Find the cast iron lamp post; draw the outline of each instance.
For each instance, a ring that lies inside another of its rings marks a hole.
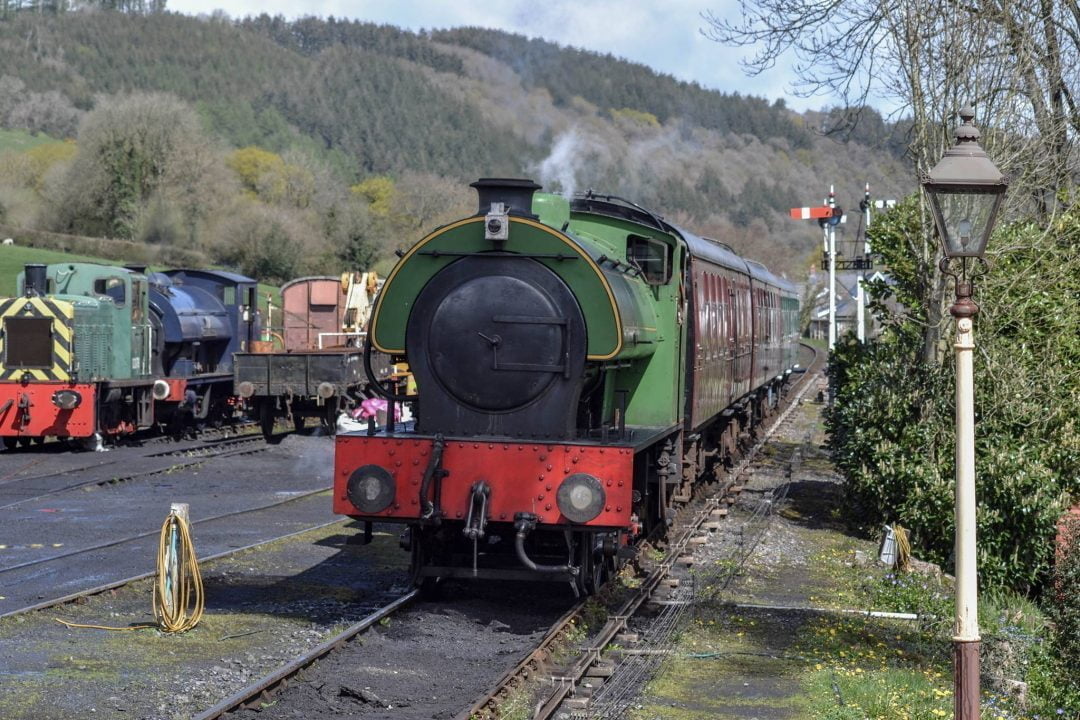
[[[985,267],[984,254],[1008,181],[995,166],[978,143],[979,133],[973,123],[974,111],[969,105],[959,112],[962,122],[955,132],[955,143],[921,182],[929,200],[944,253],[939,268],[955,279],[956,299],[949,312],[956,320],[956,405],[955,412],[956,428],[955,553],[956,563],[954,654],[954,712],[956,720],[978,720],[980,711],[979,688],[979,634],[977,612],[977,574],[973,375],[973,319],[979,309],[972,299],[972,282],[977,264]],[[954,270],[956,259],[960,262],[958,271]]]

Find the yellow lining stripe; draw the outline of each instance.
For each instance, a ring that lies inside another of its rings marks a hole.
[[[63,348],[54,342],[53,351],[54,353],[64,366],[70,365],[71,358],[69,353]]]
[[[47,317],[51,317],[55,315],[47,305],[43,299],[35,296],[35,297],[28,298],[29,303],[43,316]]]
[[[592,258],[562,233],[536,221],[510,216],[511,223],[524,224],[546,232],[559,240],[584,259],[597,275],[601,282],[610,302],[616,326],[616,348],[608,355],[587,355],[588,360],[607,360],[616,356],[623,349],[623,331],[620,314],[611,288],[602,271]],[[437,230],[425,237],[406,253],[392,271],[384,284],[384,288],[390,285],[399,270],[422,246],[449,231],[471,223],[482,223],[486,220],[482,215],[458,221]],[[377,341],[376,327],[385,293],[380,292],[377,302],[372,314],[370,337],[375,349],[387,354],[403,354],[405,349],[385,349]]]

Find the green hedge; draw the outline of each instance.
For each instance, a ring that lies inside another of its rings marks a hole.
[[[213,264],[204,254],[191,250],[113,239],[70,235],[18,228],[0,224],[0,238],[13,238],[17,245],[44,249],[120,262],[175,267],[209,267]]]
[[[979,573],[983,586],[1002,585],[1027,594],[1038,594],[1050,576],[1056,522],[1080,487],[1080,296],[1080,211],[1071,210],[1047,226],[1018,222],[1001,229],[991,241],[991,271],[977,280],[976,299],[983,310],[975,319],[976,474],[977,478]],[[835,462],[845,477],[849,515],[864,529],[873,531],[880,523],[896,521],[911,529],[918,555],[951,568],[953,547],[954,439],[953,320],[945,313],[940,341],[927,331],[933,294],[914,239],[922,234],[919,203],[914,197],[880,219],[871,232],[871,242],[890,267],[891,283],[878,283],[871,289],[875,311],[886,327],[881,336],[863,347],[851,337],[841,340],[831,358],[830,370],[836,402],[826,415]],[[944,290],[951,300],[953,291],[951,279]],[[889,300],[899,300],[904,307],[888,307]]]

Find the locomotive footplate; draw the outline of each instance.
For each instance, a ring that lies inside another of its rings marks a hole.
[[[354,517],[422,524],[426,515],[438,522],[465,524],[470,518],[477,529],[483,523],[512,525],[519,513],[531,513],[540,527],[591,530],[626,528],[631,524],[634,450],[629,446],[482,440],[449,437],[341,435],[336,441],[333,512]],[[485,489],[480,503],[476,490],[482,483]],[[476,518],[477,510],[484,512],[485,519]],[[425,474],[435,477],[425,484]]]

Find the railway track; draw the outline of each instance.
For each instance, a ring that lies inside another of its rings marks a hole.
[[[615,656],[609,661],[601,659],[595,667],[604,670],[591,678],[586,674],[588,695],[564,703],[558,716],[571,720],[615,720],[623,717],[636,700],[640,691],[662,666],[663,661],[675,651],[678,632],[684,627],[688,611],[695,605],[717,599],[728,587],[757,548],[769,527],[772,508],[785,500],[788,486],[786,482],[766,497],[758,498],[750,514],[737,528],[724,551],[721,560],[692,573],[686,572],[677,586],[673,584],[667,597],[649,599],[658,608],[655,617],[643,621],[625,636],[627,648],[609,654]],[[786,477],[789,481],[799,465],[809,438],[794,449],[787,463]],[[754,474],[751,467],[746,474]]]
[[[98,594],[119,588],[156,575],[155,571],[138,574],[23,607],[6,611],[0,613],[0,619],[61,606],[70,603],[77,603]],[[217,553],[198,556],[201,564],[258,548],[266,545],[337,524],[339,519],[328,522],[303,528],[295,531]],[[57,560],[115,544],[110,543],[102,546],[82,550],[62,556],[57,556],[33,563],[27,563],[22,566],[38,564],[52,560]],[[140,534],[127,540],[140,539],[156,535],[156,532]],[[17,568],[2,568],[0,575],[7,571]],[[326,491],[318,491],[311,494],[317,494]]]
[[[87,472],[46,476],[1,488],[9,501],[0,507],[3,531],[0,542],[0,616],[25,612],[60,598],[78,598],[87,587],[93,592],[124,585],[153,567],[164,493],[192,504],[192,520],[202,556],[242,545],[247,546],[326,523],[332,517],[327,496],[331,482],[326,471],[300,472],[305,465],[322,460],[329,448],[317,439],[296,439],[285,452],[277,445],[267,445],[258,434],[195,445],[162,448],[137,456],[127,455],[119,473],[114,465]]]
[[[476,720],[502,718],[502,710],[532,688],[529,704],[534,720],[562,717],[573,718],[620,718],[634,695],[664,656],[661,647],[676,631],[684,610],[694,602],[693,583],[685,584],[669,577],[677,565],[691,562],[686,553],[706,524],[727,514],[726,506],[742,488],[742,482],[764,445],[785,424],[804,396],[814,389],[821,364],[816,350],[812,364],[792,393],[786,407],[729,475],[735,480],[718,496],[698,498],[680,511],[680,517],[662,560],[652,565],[647,576],[619,606],[609,613],[606,623],[570,661],[553,662],[562,653],[586,611],[587,599],[581,600],[553,625],[538,646],[527,654],[488,691],[456,716],[456,720]],[[649,652],[628,655],[630,663],[617,663],[604,657],[607,650],[616,640],[638,643],[642,634],[629,632],[631,620],[648,605],[660,609],[649,630]],[[794,454],[790,463],[794,467],[801,455],[801,449]],[[753,544],[741,557],[743,563],[753,549]]]
[[[0,452],[0,488],[24,481],[30,481],[57,475],[82,473],[108,466],[122,465],[135,459],[170,452],[179,452],[251,435],[259,431],[256,423],[245,421],[234,425],[200,430],[196,437],[179,439],[166,435],[158,435],[142,438],[123,438],[105,453],[96,453],[72,450],[69,442],[59,441]],[[51,469],[47,471],[31,473],[43,466]],[[163,446],[168,448],[163,451],[157,449]]]
[[[704,527],[726,512],[726,500],[740,489],[729,485],[727,497],[701,497],[694,499],[682,514],[685,519],[672,531],[663,560],[644,559],[643,563],[650,566],[648,574],[637,589],[609,614],[607,622],[584,649],[571,662],[561,662],[556,672],[552,672],[555,657],[564,652],[585,612],[589,599],[584,598],[562,613],[534,648],[527,653],[486,692],[456,716],[460,720],[499,717],[500,706],[518,690],[543,677],[544,694],[530,703],[530,708],[538,708],[535,718],[552,718],[568,699],[581,701],[582,679],[614,673],[614,665],[604,659],[604,651],[615,639],[626,633],[629,623],[643,607],[655,602],[659,595],[678,587],[669,577],[671,570],[681,563]],[[298,673],[339,650],[348,647],[352,638],[412,603],[416,593],[409,592],[317,648],[254,682],[224,701],[195,717],[199,720],[213,720],[247,708],[257,709],[281,701],[277,691],[287,687]],[[760,449],[813,384],[816,362],[798,386],[788,407],[730,476],[737,480],[747,469]],[[672,610],[688,603],[674,594],[659,600]],[[673,628],[678,618],[668,610],[666,623]],[[279,706],[284,717],[291,705]]]
[[[271,699],[272,693],[284,688],[294,676],[327,655],[342,647],[375,624],[383,621],[399,610],[407,606],[419,596],[419,590],[414,589],[375,609],[363,618],[328,640],[274,671],[258,679],[211,708],[193,717],[193,720],[215,720],[235,710],[256,707]]]
[[[176,472],[200,465],[211,459],[263,452],[268,447],[260,435],[246,435],[137,455],[121,454],[114,459],[55,472],[0,480],[0,495],[7,501],[0,505],[0,510],[5,510],[67,492],[119,484],[160,474]],[[116,472],[116,468],[130,467],[132,463],[142,463],[148,460],[149,467],[127,472]]]
[[[0,577],[7,573],[33,566],[60,561],[86,553],[126,544],[134,541],[157,536],[158,532],[155,530],[136,534],[81,548],[68,552],[0,568]],[[252,508],[244,509],[203,518],[192,522],[193,527],[199,527],[215,521],[234,518],[275,508],[328,492],[329,488],[323,488],[295,495],[283,500]]]
[[[142,430],[130,435],[117,436],[114,444],[107,446],[107,450],[112,450],[133,447],[143,447],[162,444],[190,442],[204,442],[228,438],[236,435],[259,432],[259,424],[251,420],[240,420],[231,423],[191,429],[182,437],[152,429]],[[7,448],[0,452],[0,457],[32,457],[36,455],[54,455],[89,452],[79,446],[80,440],[56,438],[45,442],[36,441],[13,448]]]

